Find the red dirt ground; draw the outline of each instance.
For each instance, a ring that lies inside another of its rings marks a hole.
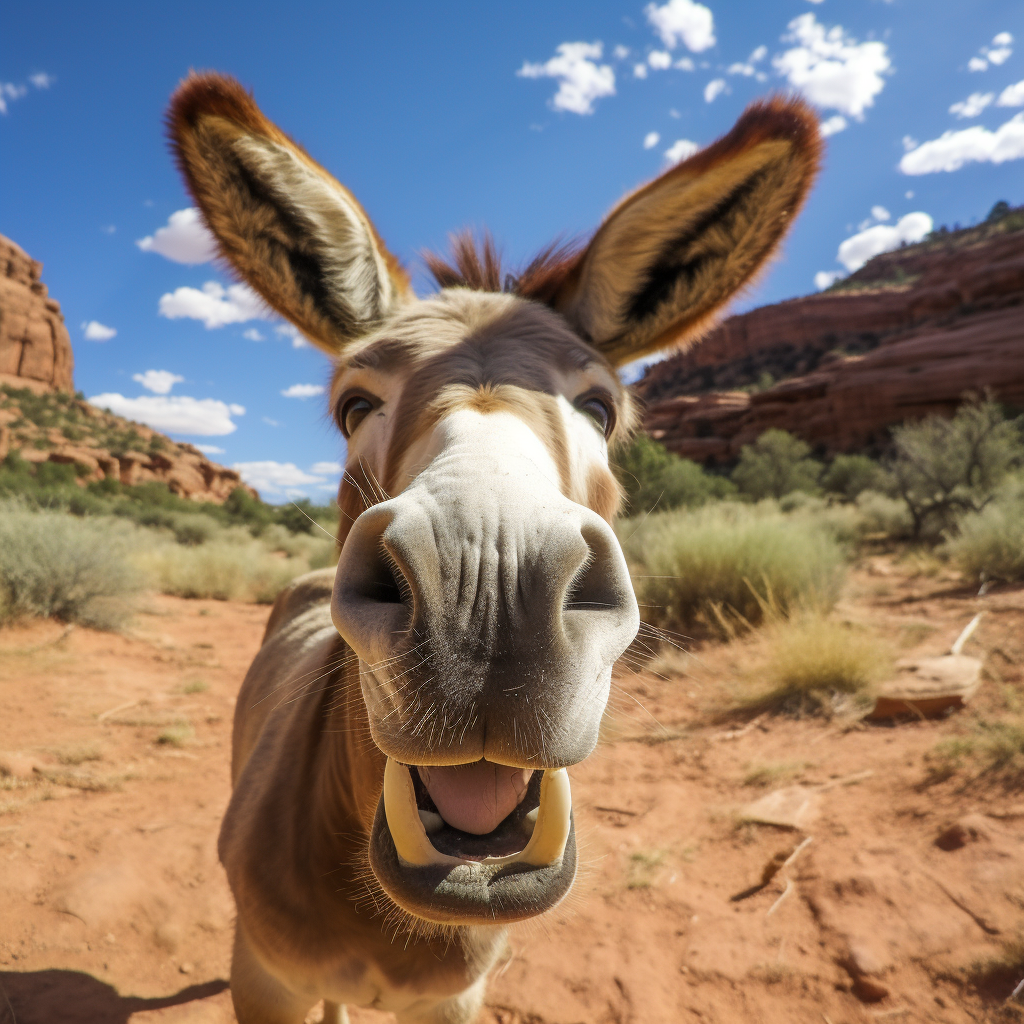
[[[838,614],[873,626],[906,652],[942,654],[977,609],[987,613],[965,652],[985,658],[985,682],[970,708],[943,720],[852,727],[818,718],[762,718],[751,728],[715,720],[707,711],[758,655],[758,640],[703,647],[665,676],[621,668],[606,737],[591,758],[572,772],[583,868],[571,900],[547,919],[514,930],[511,958],[492,982],[482,1024],[641,1024],[682,1021],[841,1024],[881,1020],[955,1022],[1023,1019],[1018,1005],[1005,1003],[1024,955],[1002,968],[991,966],[1020,935],[1024,902],[1024,794],[997,780],[973,779],[963,772],[930,784],[926,756],[941,739],[967,733],[977,719],[1013,713],[1024,690],[1024,590],[1005,589],[977,598],[943,577],[913,579],[883,556],[853,576]],[[0,1023],[33,1024],[225,1024],[234,1020],[226,987],[233,910],[214,845],[226,799],[233,697],[261,636],[268,609],[249,605],[156,597],[124,637],[44,622],[0,630],[0,993]],[[738,808],[772,790],[796,784],[817,788],[820,813],[801,831],[745,823]],[[773,855],[781,860],[809,835],[811,842],[762,889],[738,901],[730,898],[755,885]],[[385,1014],[355,1010],[353,1022],[384,1024]]]

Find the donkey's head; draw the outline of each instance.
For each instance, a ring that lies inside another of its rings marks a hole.
[[[467,238],[457,242],[455,266],[429,258],[442,291],[420,301],[353,196],[261,114],[252,99],[233,80],[206,74],[184,82],[169,114],[172,138],[185,178],[224,256],[248,284],[335,360],[331,407],[348,446],[346,473],[339,494],[341,551],[332,605],[335,626],[359,658],[361,687],[373,740],[387,757],[380,800],[370,831],[370,863],[382,887],[397,903],[421,918],[440,923],[497,922],[529,917],[554,905],[570,887],[577,861],[566,767],[585,759],[596,743],[614,664],[635,636],[640,618],[624,560],[611,526],[620,496],[608,463],[608,447],[629,432],[633,409],[615,368],[644,355],[694,339],[769,257],[794,217],[814,176],[821,145],[812,113],[798,101],[773,100],[751,106],[728,135],[619,203],[585,247],[573,253],[549,251],[503,287],[491,247],[478,254]]]

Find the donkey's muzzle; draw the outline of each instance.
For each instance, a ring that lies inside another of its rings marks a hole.
[[[553,491],[538,501],[486,477],[456,491],[417,486],[364,512],[352,526],[339,561],[332,607],[335,625],[361,660],[363,691],[374,741],[391,758],[412,765],[462,765],[482,759],[527,770],[571,766],[586,757],[595,745],[613,664],[636,635],[639,614],[623,556],[612,529],[597,514]]]

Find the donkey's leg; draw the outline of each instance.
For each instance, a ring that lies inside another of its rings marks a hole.
[[[239,1024],[302,1024],[312,1004],[310,998],[297,995],[289,990],[265,970],[251,950],[240,926],[236,926],[230,981],[231,994],[235,1012]],[[325,1020],[334,1024],[334,1020],[325,1015]],[[341,1024],[346,1020],[342,1016]]]
[[[350,1020],[345,1005],[332,1002],[325,1000],[324,1005],[323,1024],[350,1024]]]
[[[484,975],[473,985],[456,996],[428,1008],[396,1014],[398,1024],[470,1024],[475,1020],[483,1001],[486,990],[487,976]]]

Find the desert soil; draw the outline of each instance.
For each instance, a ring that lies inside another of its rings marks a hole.
[[[985,659],[984,683],[970,707],[940,720],[867,725],[817,718],[716,719],[710,712],[762,655],[756,640],[705,646],[645,668],[620,665],[607,728],[595,755],[572,772],[582,869],[571,899],[548,918],[513,930],[510,958],[491,983],[483,1024],[643,1024],[681,1021],[840,1024],[878,1020],[955,1022],[1020,1019],[1017,1006],[1003,1002],[1019,978],[986,968],[1019,936],[1024,898],[1024,796],[998,780],[958,773],[940,782],[930,780],[928,756],[940,740],[964,734],[979,717],[1005,714],[1024,691],[1024,589],[994,589],[981,599],[945,577],[915,577],[883,555],[853,574],[838,615],[871,625],[907,654],[942,654],[978,609],[987,613],[965,652]],[[0,989],[0,1022],[23,1024],[222,1024],[234,1020],[227,988],[233,905],[215,853],[218,824],[228,798],[230,726],[235,693],[261,638],[267,607],[155,597],[125,636],[42,622],[0,630]],[[797,829],[748,822],[742,808],[772,791],[797,786],[789,795],[806,803]],[[354,1011],[355,1024],[390,1020],[375,1011]],[[799,847],[796,856],[759,889],[761,879]]]

